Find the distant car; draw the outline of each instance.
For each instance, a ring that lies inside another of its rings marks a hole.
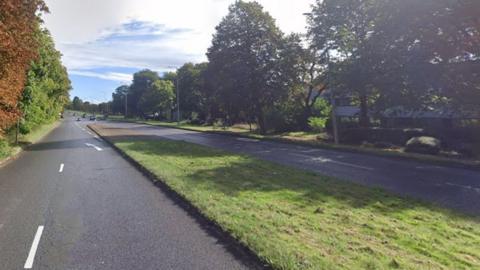
[[[89,120],[91,121],[95,121],[96,119],[97,118],[93,115],[91,116],[90,116]]]
[[[80,117],[78,117],[76,121],[81,121]]]

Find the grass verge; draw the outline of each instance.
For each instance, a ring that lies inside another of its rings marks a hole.
[[[122,121],[139,123],[162,127],[168,127],[194,131],[220,134],[234,136],[294,144],[312,147],[342,151],[367,154],[401,159],[406,160],[413,160],[426,163],[453,167],[480,170],[480,160],[466,160],[437,156],[413,153],[408,153],[395,150],[382,149],[367,147],[341,144],[337,145],[323,141],[317,140],[317,135],[309,132],[291,132],[279,134],[267,135],[262,135],[251,131],[245,126],[236,127],[238,126],[223,128],[224,127],[191,125],[183,121],[179,126],[176,122],[149,121],[134,119],[125,119],[122,117],[116,117],[109,119],[115,121]]]
[[[214,221],[270,264],[277,269],[386,269],[390,268],[413,269],[465,269],[480,268],[480,220],[435,207],[415,200],[397,197],[379,189],[373,189],[327,177],[279,165],[247,156],[229,153],[189,143],[164,140],[152,140],[142,137],[116,137],[112,142],[121,150],[150,171],[174,190],[188,200],[210,219]]]
[[[38,141],[59,125],[60,124],[59,120],[48,124],[41,125],[35,128],[29,133],[25,135],[19,135],[19,143],[17,144],[14,143],[14,134],[7,135],[6,140],[0,141],[0,165],[6,160],[13,156],[14,156],[21,152],[23,146],[28,145],[34,143]]]

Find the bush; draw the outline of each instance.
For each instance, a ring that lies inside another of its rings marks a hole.
[[[420,136],[422,137],[414,137],[409,140],[406,144],[405,152],[409,152],[426,154],[430,154],[435,155],[439,153],[441,149],[441,142],[437,138],[425,136]]]
[[[3,139],[0,138],[0,159],[7,156],[10,152],[10,150],[8,142]]]
[[[325,129],[327,122],[328,118],[322,117],[311,117],[308,119],[308,123],[311,129],[316,132],[321,132]]]

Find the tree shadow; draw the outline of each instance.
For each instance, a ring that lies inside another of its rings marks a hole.
[[[334,202],[351,209],[364,208],[369,208],[372,214],[391,216],[409,209],[423,208],[427,210],[444,214],[448,216],[465,218],[480,222],[479,218],[471,213],[459,213],[453,210],[406,196],[397,195],[379,188],[373,188],[323,175],[277,164],[248,156],[184,142],[170,140],[157,136],[145,136],[113,136],[108,138],[116,143],[130,143],[125,145],[126,149],[148,155],[155,155],[159,157],[176,157],[183,158],[188,157],[188,163],[180,164],[194,171],[184,176],[191,185],[205,186],[231,197],[236,197],[245,192],[265,193],[286,192],[283,196],[288,196],[289,201],[299,205],[309,205],[321,207],[328,202]],[[152,146],[152,142],[162,144],[161,147]],[[226,161],[218,163],[218,159]],[[162,143],[168,140],[168,144]]]

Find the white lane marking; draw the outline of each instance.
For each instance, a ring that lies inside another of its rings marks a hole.
[[[86,131],[87,133],[93,136],[93,135],[90,131]]]
[[[98,151],[102,151],[103,149],[93,144],[87,143],[84,144],[87,146],[92,147],[96,149]]]
[[[63,162],[61,165],[60,163],[59,173],[63,172],[64,166]]]
[[[31,248],[24,266],[25,269],[31,269],[33,265],[34,259],[42,233],[43,233],[44,226],[39,226],[35,235]]]
[[[327,163],[327,162],[355,168],[359,169],[368,170],[374,170],[374,168],[362,166],[354,164],[343,162],[321,157],[315,157],[307,155],[293,153],[292,155],[298,156],[304,158],[310,159],[310,160],[319,162],[323,163]]]
[[[260,140],[255,139],[243,138],[237,138],[237,140],[247,142],[257,142]]]
[[[478,188],[471,186],[464,185],[458,184],[447,182],[446,181],[445,185],[453,186],[455,187],[459,187],[465,189],[473,190],[477,192],[480,192],[480,188]]]

